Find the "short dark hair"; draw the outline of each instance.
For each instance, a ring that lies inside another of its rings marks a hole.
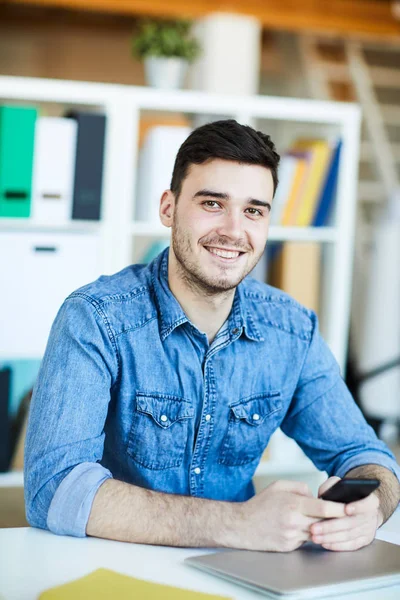
[[[278,166],[280,158],[269,135],[262,133],[247,125],[242,125],[232,118],[208,123],[193,130],[180,147],[175,160],[170,188],[177,200],[181,192],[182,183],[187,175],[191,164],[201,164],[213,159],[221,159],[238,162],[243,164],[260,165],[269,169],[272,175],[275,193],[278,183]]]

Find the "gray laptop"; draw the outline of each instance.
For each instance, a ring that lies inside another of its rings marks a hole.
[[[400,546],[376,540],[372,544],[354,552],[331,552],[311,543],[306,543],[298,550],[287,553],[263,552],[235,550],[231,551],[221,551],[206,555],[191,557],[185,560],[187,564],[265,594],[269,597],[294,600],[320,598],[400,584]]]

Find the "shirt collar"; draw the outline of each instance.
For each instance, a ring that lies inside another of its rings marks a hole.
[[[181,306],[169,288],[168,279],[168,265],[169,247],[159,254],[150,266],[151,270],[152,283],[159,315],[160,323],[160,333],[162,342],[177,326],[190,321]],[[236,289],[235,295],[231,311],[228,318],[228,323],[231,339],[239,337],[243,333],[249,340],[262,341],[264,339],[261,335],[252,317],[247,305],[248,303],[244,296],[244,281]]]

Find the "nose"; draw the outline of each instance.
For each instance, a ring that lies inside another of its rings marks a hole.
[[[231,210],[233,211],[228,211],[222,216],[221,221],[217,229],[218,234],[222,236],[226,236],[232,240],[237,240],[243,237],[242,224],[241,215],[239,211],[235,211]]]

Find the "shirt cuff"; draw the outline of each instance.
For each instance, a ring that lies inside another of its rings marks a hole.
[[[348,471],[358,467],[371,464],[375,464],[386,468],[394,473],[399,481],[400,483],[400,467],[395,460],[376,452],[364,452],[362,453],[350,458],[345,461],[334,474],[335,475],[342,478]]]
[[[86,527],[95,495],[98,489],[108,478],[113,478],[110,471],[98,463],[85,462],[78,465],[65,477],[57,489],[54,495],[49,508],[47,519],[47,526],[50,531],[59,535],[68,535],[78,537],[86,537]]]

